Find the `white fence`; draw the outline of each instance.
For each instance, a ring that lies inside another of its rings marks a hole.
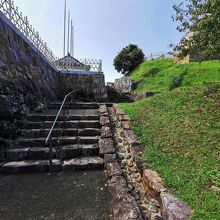
[[[60,62],[59,60],[55,62],[56,67],[61,70],[63,69],[66,70],[80,70],[93,71],[102,72],[102,60],[100,59],[80,59],[76,61],[78,62],[71,62],[71,58],[70,61],[68,61]]]
[[[151,55],[145,56],[145,61],[148,61],[160,58],[169,58],[173,56],[168,52],[159,52],[157,53],[152,53],[150,54]]]
[[[32,26],[29,22],[27,16],[23,16],[21,11],[20,13],[17,7],[14,6],[14,2],[11,0],[0,0],[0,9],[7,18],[14,24],[16,28],[20,30],[20,31],[37,49],[48,61],[56,65],[56,61],[60,59],[59,58],[55,56],[53,52],[48,47],[46,43],[41,38],[39,34]],[[102,70],[102,62],[101,60],[91,59],[92,60],[86,59],[83,59],[79,60],[83,65],[88,67],[87,69],[101,72]],[[60,70],[60,68],[68,70],[77,69],[81,69],[77,66],[69,65],[60,65],[56,67]]]
[[[17,6],[16,8],[14,5],[14,2],[11,0],[0,0],[0,9],[9,20],[19,29],[34,46],[51,62],[54,62],[56,59],[55,55],[53,53],[48,47],[46,43],[46,42],[43,41],[39,35],[39,34],[29,23],[27,16],[23,16],[21,11],[20,13]]]

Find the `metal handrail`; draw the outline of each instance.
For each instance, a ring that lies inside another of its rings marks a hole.
[[[45,145],[48,146],[49,144],[49,170],[51,174],[52,171],[52,133],[59,116],[63,108],[63,128],[65,126],[65,122],[66,116],[65,107],[64,109],[63,107],[65,103],[67,98],[75,92],[76,91],[73,91],[71,92],[66,95],[65,96],[59,110],[53,123],[51,127],[47,137],[45,141]],[[68,102],[67,109],[67,116],[69,116],[69,104]]]

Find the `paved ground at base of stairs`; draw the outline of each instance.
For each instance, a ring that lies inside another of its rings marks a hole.
[[[88,171],[86,172],[62,173],[56,173],[51,175],[45,174],[7,175],[0,175],[0,220],[41,220],[39,219],[50,220],[54,219],[59,220],[101,220],[110,219],[111,214],[109,194],[105,185],[105,180],[104,171]]]

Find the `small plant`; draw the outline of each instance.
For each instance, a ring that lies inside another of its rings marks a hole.
[[[170,81],[168,86],[170,91],[171,90],[172,90],[180,86],[181,86],[182,83],[184,78],[185,72],[182,72],[184,73],[180,73],[179,75],[174,75],[170,77]]]
[[[150,68],[150,69],[146,71],[143,75],[145,77],[151,76],[155,76],[160,70],[157,68]]]

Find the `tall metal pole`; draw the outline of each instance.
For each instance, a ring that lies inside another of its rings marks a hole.
[[[63,52],[63,58],[65,56],[66,50],[65,46],[66,44],[66,0],[65,0],[64,13],[64,39]]]
[[[72,26],[72,55],[74,58],[74,26]]]
[[[70,37],[70,12],[69,10],[68,17],[68,35],[67,48],[67,53],[69,53],[69,49]]]
[[[72,57],[72,42],[73,44],[72,39],[73,39],[72,36],[73,33],[72,28],[72,18],[71,21],[71,25],[70,38],[70,54]]]

